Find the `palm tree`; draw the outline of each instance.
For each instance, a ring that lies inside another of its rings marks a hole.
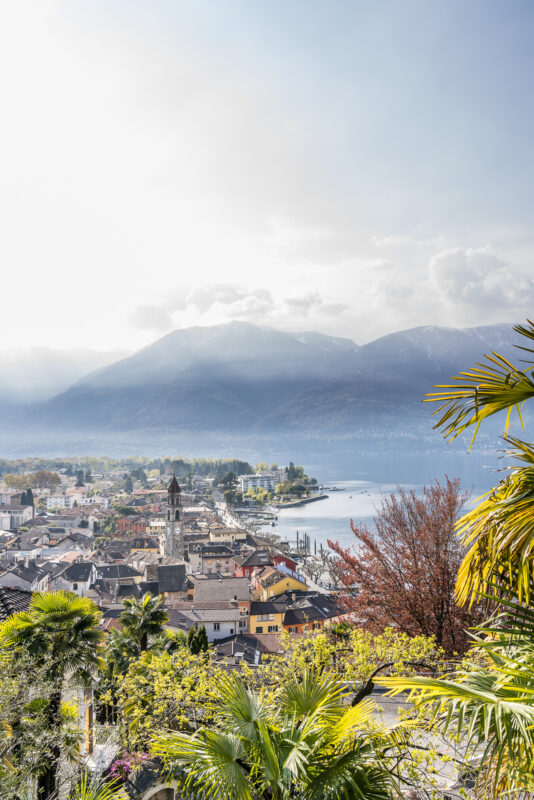
[[[484,625],[476,629],[470,663],[464,664],[454,673],[439,680],[427,678],[383,678],[376,681],[395,692],[410,690],[417,705],[431,711],[430,724],[437,723],[443,731],[453,730],[463,741],[467,753],[475,753],[478,765],[478,789],[483,797],[524,797],[534,789],[534,609],[530,604],[534,591],[534,446],[508,434],[510,416],[515,407],[521,421],[521,408],[525,401],[534,397],[534,360],[526,360],[526,369],[520,369],[495,352],[474,368],[455,378],[456,384],[436,387],[442,390],[429,396],[430,400],[440,402],[436,426],[452,439],[470,427],[474,427],[473,443],[482,420],[501,411],[506,411],[504,435],[519,463],[495,488],[482,498],[478,506],[459,520],[457,527],[467,552],[459,571],[456,590],[459,602],[463,604],[481,599],[489,600],[496,609]],[[521,350],[533,355],[534,323],[529,320],[527,326],[516,326],[515,330],[529,342],[518,346]]]
[[[112,782],[92,781],[87,772],[83,772],[76,787],[69,795],[68,800],[119,800],[122,794],[117,786],[117,782]]]
[[[442,429],[446,437],[452,440],[468,429],[474,427],[473,444],[482,421],[499,412],[506,411],[504,435],[513,448],[508,452],[520,462],[499,485],[485,495],[477,507],[458,521],[458,530],[468,551],[458,575],[457,594],[460,603],[476,600],[480,592],[491,590],[495,579],[503,570],[514,573],[515,587],[519,597],[528,600],[530,595],[529,568],[534,563],[534,445],[508,435],[511,413],[515,409],[522,423],[521,409],[525,401],[534,397],[534,359],[523,360],[526,368],[520,369],[502,356],[494,352],[473,368],[453,378],[454,384],[434,387],[443,390],[428,395],[428,401],[441,403],[435,414],[439,415],[435,428]],[[534,338],[534,322],[528,321],[527,325],[513,327],[530,345]],[[533,346],[515,345],[522,351],[534,355]]]
[[[166,768],[178,778],[181,787],[189,797],[223,800],[284,800],[291,797],[332,800],[351,798],[362,800],[385,800],[396,794],[396,781],[386,763],[388,750],[399,744],[393,732],[377,729],[372,732],[367,726],[375,704],[368,698],[352,708],[342,703],[349,691],[339,679],[329,674],[317,675],[310,671],[294,678],[278,690],[274,701],[268,702],[262,695],[248,691],[240,678],[234,675],[225,675],[221,678],[213,706],[218,711],[215,728],[202,727],[192,734],[174,732],[160,735],[153,746],[154,754],[162,758]]]
[[[119,621],[126,633],[138,642],[142,653],[148,648],[148,635],[154,636],[160,633],[169,618],[167,611],[162,606],[162,595],[154,596],[148,591],[140,600],[133,598],[125,598],[123,602],[124,610],[119,618]]]
[[[27,658],[39,670],[48,689],[48,726],[51,736],[50,750],[46,764],[38,778],[38,797],[43,800],[56,797],[57,772],[60,755],[59,734],[62,722],[61,697],[64,684],[66,679],[86,684],[90,682],[93,670],[103,665],[99,653],[104,634],[98,629],[101,616],[96,605],[89,599],[80,597],[68,591],[59,591],[46,594],[34,593],[28,611],[15,614],[0,625],[0,644],[14,650],[15,655],[20,654],[21,661]]]

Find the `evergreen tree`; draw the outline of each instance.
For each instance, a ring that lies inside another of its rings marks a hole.
[[[197,630],[197,642],[198,652],[207,652],[208,650],[209,644],[206,630],[204,624]]]

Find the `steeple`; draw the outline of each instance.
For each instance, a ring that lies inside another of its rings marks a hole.
[[[175,473],[173,473],[173,477],[168,487],[168,492],[169,498],[173,495],[180,494],[181,490],[177,480],[176,477]]]

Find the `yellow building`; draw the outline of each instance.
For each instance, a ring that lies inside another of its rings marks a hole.
[[[261,602],[257,601],[250,604],[249,623],[249,630],[251,634],[275,633],[282,632],[286,603],[276,603],[276,601]]]
[[[236,528],[229,528],[224,526],[212,525],[209,529],[209,541],[212,543],[233,543],[237,541],[245,541],[247,538],[247,532],[244,530]]]
[[[297,575],[283,572],[273,567],[265,567],[256,579],[256,586],[260,600],[266,601],[286,592],[299,591],[307,592],[308,588],[303,578]]]

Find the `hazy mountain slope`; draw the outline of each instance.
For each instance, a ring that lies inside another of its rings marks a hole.
[[[116,362],[125,355],[127,351],[117,350],[104,352],[81,348],[74,349],[56,350],[48,348],[35,347],[27,349],[18,349],[8,352],[0,350],[0,402],[36,402],[52,397],[63,391],[84,376],[100,368]]]
[[[421,399],[434,383],[447,381],[453,374],[472,365],[484,352],[494,348],[510,356],[514,335],[509,324],[461,330],[428,326],[390,334],[358,348],[354,342],[313,332],[287,333],[242,322],[208,328],[193,328],[173,332],[127,358],[97,370],[51,400],[32,407],[31,422],[50,429],[59,428],[80,431],[209,431],[263,433],[342,431],[361,424],[390,427],[417,415],[421,418]]]
[[[375,340],[361,347],[356,358],[358,368],[369,373],[379,372],[388,375],[407,375],[413,380],[420,376],[437,375],[439,380],[445,380],[458,370],[470,367],[486,353],[494,349],[506,356],[512,355],[514,348],[512,342],[518,336],[513,333],[511,325],[502,324],[464,329],[459,329],[434,326],[422,326],[390,334]]]

